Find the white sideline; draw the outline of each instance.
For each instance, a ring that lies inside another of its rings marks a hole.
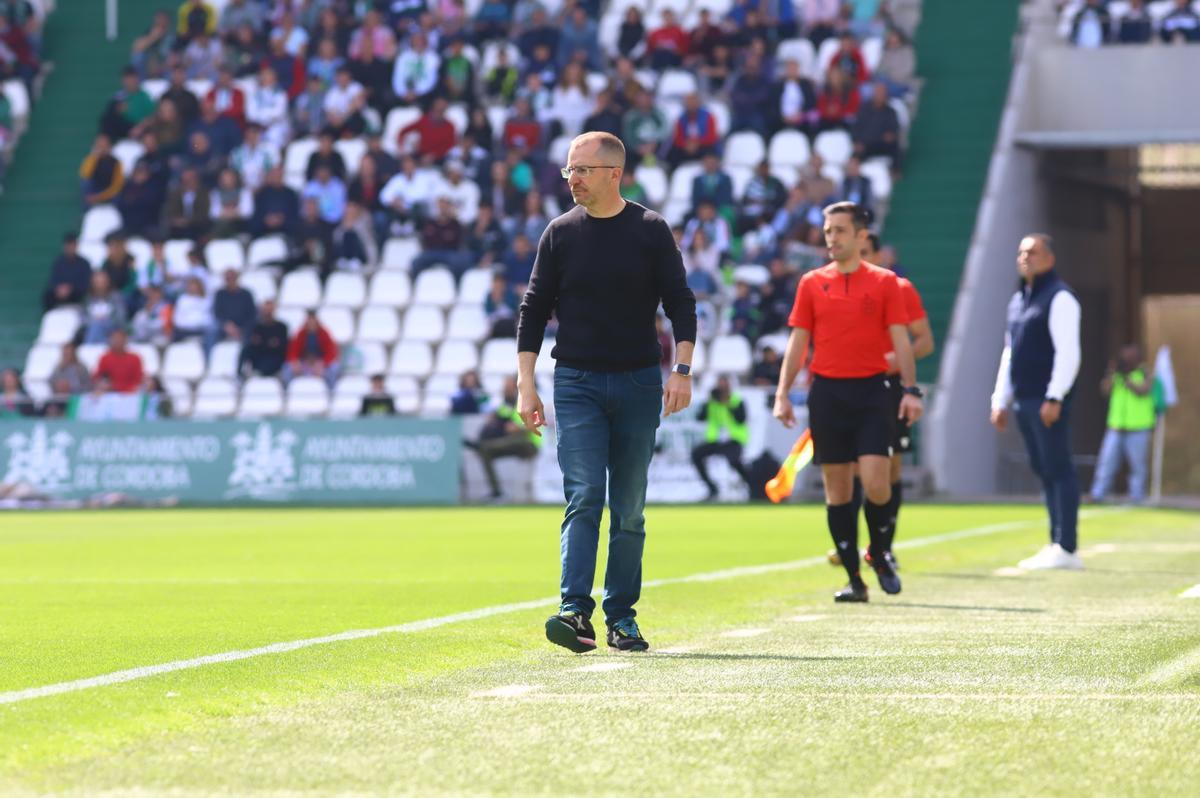
[[[29,700],[133,681],[169,673],[276,654],[280,654],[315,646],[395,634],[415,633],[453,624],[555,605],[560,599],[556,597],[504,604],[379,628],[354,630],[323,636],[271,644],[255,648],[231,651],[118,671],[98,676],[19,690],[0,693],[0,706]],[[824,564],[828,561],[825,556],[815,556],[787,562],[738,567],[684,576],[645,581],[642,588],[650,588],[681,584],[715,581],[793,570]],[[969,538],[984,536],[1045,523],[1041,518],[988,525],[898,542],[896,548],[909,549]],[[1104,508],[1080,513],[1081,517],[1118,512],[1123,508]]]
[[[1183,680],[1194,671],[1200,668],[1200,647],[1196,647],[1173,659],[1166,662],[1139,680],[1142,685],[1163,685]]]
[[[1200,583],[1180,593],[1180,598],[1200,598]]]

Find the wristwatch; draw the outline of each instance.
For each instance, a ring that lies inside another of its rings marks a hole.
[[[904,394],[913,396],[919,399],[924,397],[924,393],[920,387],[914,385],[902,388]]]
[[[672,367],[672,372],[684,377],[691,377],[691,367],[689,364],[681,363],[677,363]]]
[[[1047,397],[1043,400],[1046,402],[1056,404],[1061,404],[1061,399],[1051,397]]]

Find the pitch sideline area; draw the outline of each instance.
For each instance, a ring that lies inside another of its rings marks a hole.
[[[884,793],[1185,794],[1200,778],[1200,602],[1179,597],[1200,575],[1200,518],[1182,513],[1141,511],[1095,516],[1084,523],[1088,571],[995,576],[1041,542],[1037,508],[912,507],[903,518],[905,593],[861,607],[835,607],[828,596],[841,574],[823,566],[779,568],[819,557],[826,545],[817,508],[652,508],[646,574],[663,581],[644,593],[642,621],[656,649],[650,656],[568,655],[539,638],[545,609],[528,609],[408,635],[353,640],[0,707],[0,789],[231,792],[290,790],[546,794],[619,792],[765,794]],[[403,622],[544,594],[556,575],[556,511],[502,511],[155,513],[5,516],[0,592],[15,612],[1,632],[0,691],[6,692],[236,648]],[[741,568],[746,572],[717,583],[688,576]]]

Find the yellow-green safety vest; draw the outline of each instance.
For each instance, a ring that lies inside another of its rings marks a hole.
[[[729,430],[730,439],[744,446],[747,444],[749,435],[748,426],[743,422],[737,422],[731,410],[742,405],[742,398],[737,394],[731,394],[728,406],[711,400],[707,403],[707,427],[706,438],[707,442],[712,443],[720,440],[721,431],[724,427]]]
[[[513,407],[506,404],[502,404],[497,408],[496,413],[499,417],[516,425],[524,430],[524,423]],[[540,449],[543,445],[545,441],[545,437],[529,432],[528,436],[536,448]]]
[[[1143,383],[1147,380],[1144,371],[1137,368],[1127,376],[1115,374],[1112,379],[1112,386],[1107,419],[1107,427],[1114,430],[1137,431],[1152,429],[1156,422],[1156,416],[1152,392],[1142,396],[1135,393],[1128,385],[1129,381]]]

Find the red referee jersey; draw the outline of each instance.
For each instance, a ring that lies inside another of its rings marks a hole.
[[[918,292],[912,282],[902,277],[897,277],[903,299],[906,316],[906,325],[926,318],[927,315]],[[888,353],[893,352],[894,348],[889,333],[883,332],[884,345]],[[891,368],[889,373],[898,373],[898,368]]]
[[[833,378],[860,378],[887,372],[885,356],[892,348],[887,328],[892,325],[906,325],[907,313],[898,279],[892,271],[861,261],[855,272],[842,274],[833,262],[805,274],[798,285],[795,302],[788,320],[790,326],[809,330],[814,353],[809,369],[813,374]]]

